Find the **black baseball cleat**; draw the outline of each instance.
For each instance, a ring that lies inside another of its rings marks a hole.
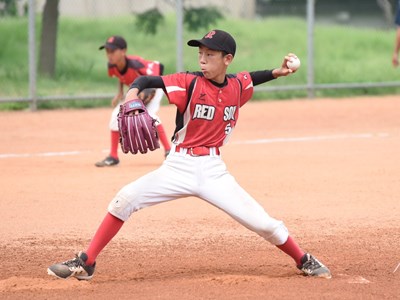
[[[100,167],[113,166],[119,164],[119,160],[120,159],[109,156],[103,160],[96,163],[95,162],[95,166]]]
[[[74,277],[79,280],[90,280],[93,276],[94,270],[95,272],[95,268],[96,262],[91,266],[86,265],[87,256],[85,252],[80,252],[74,256],[77,256],[70,260],[63,262],[51,265],[47,270],[48,274],[62,279],[66,279],[72,277]]]
[[[301,265],[297,266],[298,269],[302,271],[305,275],[309,276],[326,278],[329,279],[332,277],[329,269],[310,254],[306,252],[301,259]]]

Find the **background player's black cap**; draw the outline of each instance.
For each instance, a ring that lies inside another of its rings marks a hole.
[[[120,36],[112,36],[108,38],[105,44],[99,47],[99,50],[101,50],[105,48],[114,50],[117,49],[125,49],[127,48],[127,44],[124,38]]]
[[[189,40],[187,43],[189,46],[196,47],[203,45],[210,49],[215,50],[223,51],[234,56],[236,51],[236,43],[233,37],[228,33],[224,31],[220,30],[212,30],[205,35],[202,39],[194,40]]]

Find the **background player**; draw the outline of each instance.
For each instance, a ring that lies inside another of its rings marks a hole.
[[[85,252],[78,253],[74,259],[52,265],[48,269],[48,274],[63,278],[74,277],[85,280],[91,279],[95,269],[95,260],[104,247],[109,243],[132,213],[146,207],[183,197],[196,196],[219,208],[241,224],[259,235],[293,258],[298,268],[305,274],[310,276],[331,278],[330,270],[310,254],[304,252],[289,234],[283,222],[270,217],[260,204],[240,186],[228,171],[220,155],[220,147],[226,143],[238,120],[239,110],[251,98],[254,86],[294,72],[285,66],[290,57],[286,55],[280,68],[253,72],[242,72],[235,74],[226,74],[228,66],[232,63],[236,50],[236,43],[232,36],[225,31],[213,30],[199,40],[190,40],[187,45],[199,48],[198,61],[202,72],[192,72],[180,73],[163,76],[142,76],[135,80],[126,96],[126,101],[137,98],[139,92],[145,88],[163,88],[168,97],[169,102],[177,106],[176,127],[171,152],[161,166],[156,170],[147,174],[122,188],[108,206],[108,212]]]
[[[111,103],[114,108],[111,117],[109,125],[111,133],[111,145],[109,155],[104,159],[94,164],[98,167],[111,166],[119,164],[118,152],[119,144],[119,135],[117,117],[119,110],[119,103],[124,99],[124,85],[130,86],[137,77],[144,75],[163,75],[163,65],[157,61],[146,60],[139,56],[127,55],[127,44],[124,38],[120,36],[110,36],[104,45],[100,46],[99,50],[105,49],[108,60],[108,76],[119,78],[118,85],[118,91]],[[161,121],[156,114],[159,109],[163,94],[162,89],[157,89],[153,99],[146,105],[148,112],[153,118],[157,120],[157,128],[159,135],[160,141],[165,151],[165,157],[170,152],[170,144]]]

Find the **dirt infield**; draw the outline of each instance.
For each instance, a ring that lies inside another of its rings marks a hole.
[[[107,126],[111,109],[70,110],[30,112],[0,112],[0,167],[1,171],[0,232],[0,299],[150,299],[400,299],[400,267],[394,272],[400,261],[400,98],[395,96],[369,98],[302,100],[250,103],[242,109],[238,126],[229,144],[221,150],[230,171],[244,188],[258,200],[272,216],[284,220],[291,234],[304,249],[314,254],[332,270],[332,280],[303,277],[290,259],[276,248],[235,222],[222,212],[196,198],[187,198],[145,209],[133,215],[115,238],[98,257],[96,273],[92,281],[60,280],[47,275],[46,268],[55,262],[72,258],[74,253],[85,248],[105,214],[108,203],[123,185],[159,166],[164,158],[160,150],[144,155],[121,155],[121,165],[110,168],[95,168],[94,163],[106,155],[109,142]],[[161,107],[160,115],[168,132],[172,133],[175,114],[173,106]]]

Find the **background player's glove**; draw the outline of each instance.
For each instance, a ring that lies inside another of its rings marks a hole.
[[[138,94],[139,100],[140,98],[143,102],[146,107],[149,103],[154,97],[156,93],[156,89],[154,88],[148,88],[146,89],[145,89]]]
[[[122,150],[125,153],[132,152],[130,153],[135,154],[139,151],[142,153],[147,153],[148,149],[152,151],[160,147],[157,130],[155,124],[156,120],[151,117],[141,99],[135,99],[120,105],[120,110],[118,116],[118,122],[120,137],[120,142]]]

